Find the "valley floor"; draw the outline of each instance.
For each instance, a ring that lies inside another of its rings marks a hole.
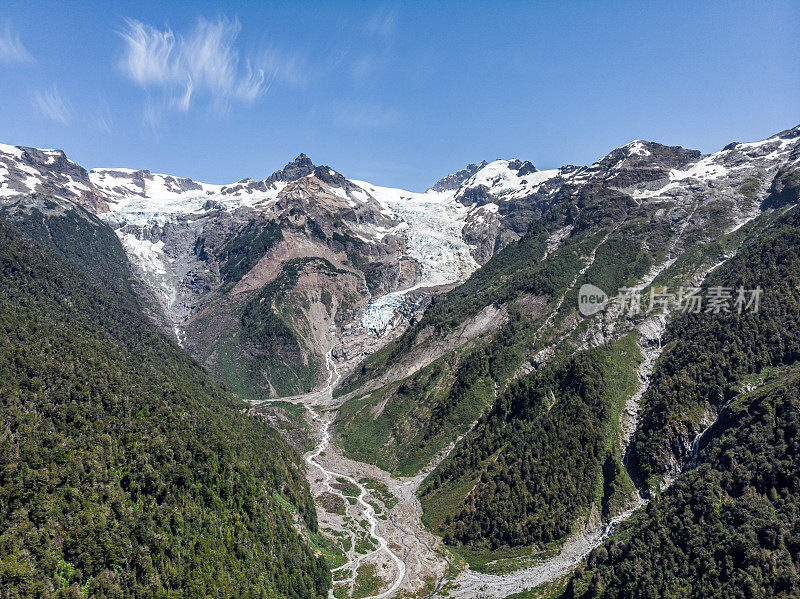
[[[332,391],[340,378],[336,364],[329,351],[326,360],[330,376],[325,388],[303,395],[255,403],[256,408],[277,400],[305,406],[305,418],[315,445],[304,457],[308,467],[306,472],[316,504],[320,531],[331,543],[333,550],[329,555],[334,581],[333,598],[382,599],[405,597],[505,597],[561,578],[609,536],[615,525],[631,516],[644,502],[640,501],[606,524],[595,517],[585,529],[568,538],[557,554],[505,574],[482,573],[466,568],[459,571],[441,539],[427,531],[421,521],[422,509],[416,492],[424,479],[451,451],[454,443],[447,447],[414,477],[398,478],[373,465],[346,458],[330,440],[337,413]]]
[[[421,596],[430,595],[441,587],[450,571],[450,560],[443,552],[441,541],[424,529],[420,519],[422,510],[415,493],[421,481],[443,456],[414,478],[398,479],[372,465],[345,458],[330,442],[330,427],[336,416],[335,410],[331,409],[332,391],[338,381],[338,371],[329,351],[327,358],[329,381],[325,388],[308,394],[279,400],[304,405],[306,418],[316,446],[303,457],[308,464],[307,475],[317,507],[320,531],[339,549],[337,556],[339,560],[332,563],[335,596],[380,599],[402,595]]]

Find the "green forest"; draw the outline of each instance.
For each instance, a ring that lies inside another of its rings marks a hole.
[[[17,230],[0,220],[0,445],[0,594],[4,597],[326,597],[332,581],[322,556],[315,555],[297,531],[285,502],[295,507],[303,527],[312,534],[317,528],[314,506],[297,457],[270,427],[241,413],[244,404],[212,381],[188,355],[160,334],[143,316],[60,258],[23,237]]]
[[[736,314],[679,316],[668,326],[669,342],[655,370],[644,404],[642,423],[634,438],[630,460],[631,472],[649,485],[652,497],[647,507],[623,525],[571,575],[564,597],[793,597],[800,594],[800,507],[798,503],[800,403],[800,373],[798,369],[798,328],[800,276],[800,216],[796,208],[774,218],[774,222],[708,278],[706,284],[763,289],[760,310]],[[704,413],[715,413],[716,421],[704,432],[693,460],[684,439],[693,439]],[[677,460],[685,470],[660,494],[657,484],[671,462]]]
[[[571,577],[563,598],[632,597],[742,598],[759,597],[797,597],[800,593],[800,394],[800,379],[795,369],[791,376],[741,397],[724,409],[711,441],[701,449],[699,467],[679,477],[670,488],[619,529],[611,539],[593,551]]]
[[[690,441],[700,429],[704,415],[711,414],[735,397],[742,378],[765,368],[796,362],[800,356],[800,212],[795,208],[783,215],[755,240],[742,247],[736,255],[709,276],[703,287],[723,286],[733,290],[762,288],[759,310],[715,315],[687,313],[677,315],[668,325],[664,352],[657,363],[650,386],[644,396],[641,422],[632,442],[629,463],[631,473],[642,485],[655,486],[672,461],[685,462],[687,455],[686,438]]]
[[[635,368],[641,359],[634,337],[630,335],[614,344],[578,353],[566,360],[553,362],[511,384],[473,431],[433,473],[424,483],[421,494],[426,523],[443,534],[448,544],[490,549],[547,543],[564,538],[582,518],[588,517],[592,505],[602,506],[604,516],[615,512],[626,503],[633,488],[619,461],[619,418],[624,401],[636,388]]]
[[[81,206],[71,203],[60,204],[48,196],[35,194],[26,198],[0,206],[0,218],[5,218],[26,236],[54,252],[60,257],[76,266],[106,290],[112,292],[118,300],[132,307],[140,305],[140,301],[132,290],[130,269],[124,249],[116,234],[107,225]]]

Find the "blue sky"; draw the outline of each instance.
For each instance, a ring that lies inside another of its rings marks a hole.
[[[420,190],[469,162],[515,157],[530,160],[539,168],[588,163],[637,137],[714,152],[731,141],[759,139],[800,123],[800,2],[646,2],[603,4],[598,2],[490,3],[150,2],[6,2],[0,17],[0,74],[4,87],[0,104],[0,142],[62,149],[84,167],[124,166],[174,174],[214,183],[228,183],[244,177],[263,178],[302,152],[352,178]]]

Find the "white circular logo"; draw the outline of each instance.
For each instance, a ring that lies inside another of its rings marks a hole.
[[[585,316],[590,316],[604,309],[608,300],[607,294],[601,289],[594,285],[586,283],[580,287],[578,295],[578,307],[581,314]]]

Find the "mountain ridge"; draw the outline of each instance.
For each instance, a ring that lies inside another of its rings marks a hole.
[[[59,151],[35,151],[0,145],[0,194],[7,200],[39,188],[87,207],[115,229],[133,265],[137,285],[154,318],[179,339],[199,348],[193,319],[229,302],[225,297],[232,285],[249,293],[278,275],[270,264],[304,256],[316,256],[329,261],[337,268],[349,270],[361,281],[347,293],[348,316],[338,313],[338,325],[318,310],[309,312],[289,328],[300,327],[306,340],[303,355],[320,365],[330,343],[346,370],[354,368],[359,359],[401,332],[440,288],[460,283],[505,247],[523,238],[529,226],[554,206],[581,191],[601,187],[607,195],[617,189],[635,202],[662,202],[677,191],[683,193],[736,172],[736,160],[745,160],[765,144],[777,144],[781,149],[797,135],[797,126],[760,142],[731,144],[721,152],[703,156],[697,151],[636,140],[614,150],[591,165],[541,171],[523,160],[499,160],[472,166],[444,178],[443,191],[416,193],[349,179],[328,167],[316,166],[304,153],[262,181],[244,179],[232,185],[212,185],[174,176],[127,169],[81,169]],[[335,343],[310,332],[314,328],[345,327],[352,323],[350,339]],[[214,348],[206,364],[214,369],[217,354]],[[733,213],[743,210],[737,200],[732,207]],[[321,365],[312,369],[324,377]],[[306,384],[315,385],[313,374]]]
[[[79,267],[123,280],[127,266],[142,309],[210,372],[255,406],[250,412],[278,422],[295,447],[304,448],[303,420],[290,402],[312,402],[309,421],[326,445],[324,459],[331,472],[368,472],[389,486],[373,495],[391,516],[381,526],[381,539],[399,538],[388,496],[392,494],[443,541],[442,547],[471,565],[456,576],[451,596],[503,595],[545,579],[545,571],[566,573],[561,547],[580,560],[621,520],[649,500],[654,511],[670,504],[718,429],[735,421],[727,405],[752,378],[790,367],[797,354],[794,322],[797,206],[800,198],[800,126],[759,141],[731,144],[712,154],[635,139],[589,165],[542,170],[523,160],[496,160],[446,176],[439,190],[417,193],[355,180],[302,155],[263,181],[243,179],[233,189],[138,170],[83,170],[60,154],[0,146],[0,214]],[[764,316],[712,315],[682,316],[676,308],[654,313],[646,304],[667,290],[741,285],[750,282],[770,292],[788,286],[782,296],[764,299]],[[618,560],[619,538],[613,537],[587,559],[588,574],[575,570],[572,593],[594,597],[631,563]],[[306,473],[318,497],[317,514],[335,534],[348,533],[339,516],[361,509],[335,492],[355,491],[340,481],[326,488],[313,471]],[[433,544],[424,560],[396,569],[392,588],[422,589],[424,577],[444,566]],[[610,297],[606,310],[587,316],[579,311],[579,289],[586,283],[601,288]],[[359,571],[369,542],[341,548]],[[641,297],[638,309],[628,314],[622,301],[630,292]],[[648,554],[637,545],[624,558],[645,564]],[[638,531],[651,512],[646,508],[624,529]],[[733,488],[704,479],[715,491],[737,496]],[[86,254],[88,248],[107,257],[106,266]],[[422,535],[418,518],[402,522]],[[105,203],[85,208],[94,192]],[[791,407],[792,395],[774,404]],[[756,330],[757,343],[743,340]]]

